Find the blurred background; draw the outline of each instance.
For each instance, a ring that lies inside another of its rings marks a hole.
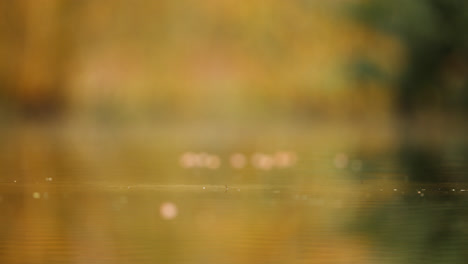
[[[21,1],[13,3],[5,1],[2,5],[2,108],[4,115],[34,118],[81,118],[92,120],[121,122],[139,120],[162,122],[167,120],[190,121],[248,120],[254,118],[280,120],[284,119],[347,118],[377,113],[381,116],[388,115],[394,91],[387,91],[404,66],[406,56],[405,45],[399,38],[357,22],[350,14],[350,1],[334,1],[330,3],[303,1],[256,3],[233,1],[186,1],[175,3],[168,1],[142,1],[138,3],[98,1],[83,1],[79,3],[56,1]],[[388,80],[378,84],[376,76]],[[433,28],[430,24],[420,28]]]
[[[468,109],[467,62],[468,37],[464,30],[468,23],[467,4],[458,0],[380,3],[376,1],[274,1],[262,2],[240,1],[140,1],[136,3],[125,1],[22,1],[0,1],[1,22],[0,27],[0,115],[4,153],[2,170],[14,170],[10,178],[28,174],[25,163],[39,166],[32,175],[42,170],[47,174],[65,164],[83,168],[92,167],[78,157],[98,151],[83,148],[96,148],[107,144],[99,158],[105,160],[111,153],[115,154],[125,145],[130,149],[126,151],[144,159],[157,148],[162,151],[153,161],[184,151],[272,151],[266,146],[300,148],[312,145],[323,144],[318,152],[357,152],[371,152],[371,146],[391,155],[407,171],[404,177],[419,180],[458,181],[466,178],[459,175],[444,176],[434,161],[460,159],[466,156],[465,116]],[[126,167],[136,163],[122,156],[123,162],[114,165]],[[347,146],[332,147],[338,141],[348,142]],[[255,146],[260,140],[267,150]],[[50,162],[34,160],[36,155]]]
[[[305,262],[316,259],[331,263],[420,263],[434,260],[438,263],[462,263],[466,256],[461,246],[468,238],[467,217],[468,127],[468,2],[463,0],[379,1],[375,0],[287,1],[202,0],[158,1],[89,0],[75,1],[49,0],[0,0],[0,209],[7,217],[0,219],[0,263],[23,263],[16,255],[26,251],[24,263],[86,263],[98,256],[99,263],[210,262],[224,263]]]

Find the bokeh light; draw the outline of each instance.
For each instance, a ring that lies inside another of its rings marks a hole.
[[[240,169],[244,168],[247,164],[247,159],[245,155],[240,153],[235,153],[230,156],[230,163],[233,168]]]
[[[178,210],[177,206],[173,203],[169,202],[165,202],[161,204],[160,209],[160,214],[163,219],[167,220],[171,220],[175,218],[178,214]]]

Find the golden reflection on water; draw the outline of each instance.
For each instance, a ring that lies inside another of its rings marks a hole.
[[[1,143],[4,150],[0,155],[1,168],[0,205],[0,263],[260,263],[405,263],[404,258],[411,259],[438,250],[451,257],[451,263],[462,263],[463,254],[459,247],[468,241],[468,228],[463,220],[467,217],[468,185],[449,183],[433,185],[405,181],[392,159],[372,159],[352,152],[357,140],[352,131],[345,137],[325,131],[310,136],[307,130],[290,133],[265,134],[250,132],[243,136],[223,133],[204,142],[202,134],[187,136],[177,130],[160,131],[150,137],[146,131],[105,128],[74,129],[29,126],[21,128],[1,131]],[[365,137],[369,145],[359,144],[361,152],[373,154],[385,153],[392,145],[392,139]],[[444,234],[442,241],[448,245],[443,247],[427,238]],[[398,258],[381,252],[396,252]],[[281,141],[293,135],[297,140]]]
[[[352,210],[346,209],[341,198],[335,194],[327,196],[326,191],[314,192],[302,190],[298,199],[294,190],[259,186],[232,186],[227,192],[223,186],[133,186],[129,188],[122,186],[84,186],[26,185],[2,186],[3,200],[0,204],[2,215],[2,238],[0,242],[0,260],[4,263],[151,263],[162,261],[166,263],[196,263],[210,261],[225,263],[254,263],[265,262],[288,263],[292,260],[299,262],[309,262],[317,259],[332,263],[366,262],[366,238],[344,232],[337,227],[349,217]],[[49,198],[34,195],[49,192]]]
[[[365,222],[375,214],[386,214],[386,210],[396,210],[401,212],[389,217],[394,225],[411,225],[415,231],[406,238],[417,239],[428,234],[417,230],[428,224],[418,217],[415,223],[405,219],[404,212],[414,212],[426,218],[426,213],[442,212],[456,208],[461,217],[465,214],[466,196],[461,188],[448,188],[448,195],[461,200],[452,200],[452,205],[437,203],[429,204],[430,200],[441,195],[435,186],[420,188],[395,182],[389,186],[381,183],[357,185],[278,186],[256,185],[137,185],[127,186],[117,185],[1,184],[0,210],[1,214],[0,263],[196,263],[205,262],[228,263],[373,263],[390,260],[378,255],[380,250],[392,250],[389,246],[383,248],[378,246],[380,242],[365,232],[358,232],[353,227],[356,223]],[[387,227],[378,231],[384,234],[391,230]],[[378,220],[383,224],[389,223],[386,218]],[[411,199],[416,203],[404,203]],[[460,233],[462,240],[466,230]]]

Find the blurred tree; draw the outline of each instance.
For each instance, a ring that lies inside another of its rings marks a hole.
[[[49,116],[53,116],[63,111],[65,104],[65,87],[73,45],[74,28],[75,24],[70,21],[75,17],[71,14],[76,11],[74,3],[70,1],[44,0],[22,0],[18,1],[0,1],[0,39],[2,43],[1,50],[2,61],[0,63],[0,96],[12,107],[24,116],[33,118]]]
[[[453,179],[443,174],[442,164],[444,158],[440,147],[424,147],[414,142],[413,123],[418,113],[426,111],[445,114],[457,115],[463,118],[468,110],[468,34],[466,30],[468,26],[468,2],[463,0],[432,0],[416,1],[397,0],[393,1],[368,1],[353,8],[358,18],[362,21],[376,29],[396,36],[406,48],[406,61],[394,85],[396,89],[395,104],[398,121],[402,124],[399,128],[401,145],[400,150],[401,163],[407,168],[410,180],[421,181],[459,181],[464,179],[459,178]],[[373,78],[380,76],[376,70],[361,70],[356,72]]]
[[[461,0],[433,0],[415,1],[397,0],[395,1],[369,1],[353,9],[360,19],[378,30],[395,35],[403,44],[406,48],[407,61],[398,78],[396,88],[396,106],[401,118],[405,119],[413,115],[420,109],[459,111],[468,111],[468,34],[465,30],[468,26],[468,2]]]

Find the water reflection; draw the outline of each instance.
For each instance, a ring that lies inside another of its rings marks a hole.
[[[1,154],[0,215],[0,263],[198,263],[202,262],[239,263],[400,263],[439,262],[462,263],[466,256],[463,246],[468,242],[468,226],[464,220],[468,215],[468,186],[464,181],[439,183],[419,182],[400,160],[400,148],[390,136],[388,140],[369,137],[362,141],[356,140],[356,133],[348,129],[346,135],[316,128],[313,137],[307,128],[293,135],[298,139],[287,144],[271,144],[280,141],[284,134],[278,136],[246,131],[243,137],[210,137],[209,141],[197,140],[174,129],[162,130],[151,136],[142,128],[67,129],[66,125],[54,128],[30,125],[2,131],[1,143],[6,152]],[[440,177],[466,174],[463,152],[443,141],[436,147],[447,151],[439,153],[442,158],[432,160],[431,165],[440,168]]]
[[[413,185],[385,186],[382,191],[372,184],[356,186],[344,185],[301,188],[297,187],[238,186],[243,192],[221,192],[222,186],[210,186],[204,190],[199,186],[134,186],[130,189],[120,187],[90,186],[83,188],[56,186],[51,191],[49,186],[1,186],[4,195],[0,206],[3,230],[0,242],[0,260],[4,263],[107,263],[152,263],[162,261],[169,263],[197,263],[207,261],[219,261],[223,263],[256,263],[260,262],[297,263],[316,261],[327,263],[418,263],[435,259],[441,262],[462,263],[466,256],[464,246],[468,240],[468,226],[465,220],[468,215],[468,196],[459,189],[454,192],[447,186],[448,191],[440,191],[438,187],[429,185],[417,191]],[[31,188],[44,190],[49,188],[49,198],[31,196]],[[420,196],[418,192],[425,192],[427,196]]]
[[[408,195],[401,199],[393,199],[384,203],[373,204],[371,209],[365,213],[366,217],[360,218],[356,223],[358,232],[367,234],[372,239],[375,251],[379,252],[378,259],[385,262],[394,263],[425,263],[429,262],[448,263],[464,263],[466,259],[466,252],[464,248],[468,238],[468,226],[465,219],[468,213],[467,207],[468,203],[467,197],[444,192],[434,191],[427,195],[422,191],[418,191],[416,195]]]

